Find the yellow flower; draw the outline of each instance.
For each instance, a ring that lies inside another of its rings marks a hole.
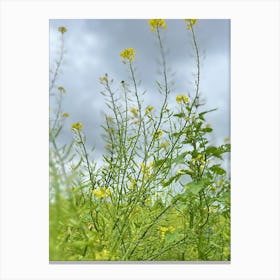
[[[163,132],[162,130],[159,130],[154,133],[154,138],[158,138],[162,136]]]
[[[99,198],[103,198],[105,196],[102,190],[98,189],[93,190],[92,192],[95,196]]]
[[[168,231],[168,227],[160,227],[160,231],[163,232],[167,232]]]
[[[159,229],[161,233],[161,238],[162,240],[165,239],[166,234],[169,233],[173,232],[175,229],[173,226],[168,226],[170,227],[160,227]]]
[[[199,168],[201,172],[204,171],[205,165],[203,164],[202,165],[201,164]]]
[[[67,32],[67,28],[63,26],[60,26],[58,29],[59,32],[63,34],[63,33]]]
[[[101,252],[97,252],[95,255],[95,259],[98,260],[102,261],[103,260],[108,260],[109,256],[109,251],[107,249],[103,249]]]
[[[151,27],[151,31],[153,32],[159,28],[161,27],[162,28],[166,29],[167,27],[166,23],[164,19],[151,19],[149,20],[149,24]]]
[[[105,187],[101,188],[99,188],[92,191],[92,192],[97,198],[101,198],[108,197],[111,193],[109,189]]]
[[[69,114],[68,113],[64,113],[61,115],[64,119],[65,118],[69,117]]]
[[[83,126],[81,122],[76,122],[78,123],[73,123],[72,126],[73,131],[74,130],[81,131]]]
[[[171,226],[168,228],[170,233],[171,232],[172,232],[176,229],[172,226]]]
[[[150,176],[151,170],[154,164],[155,163],[151,162],[146,165],[144,163],[140,163],[140,168],[141,172],[143,172],[145,178],[148,178]]]
[[[108,79],[106,75],[104,76],[99,78],[100,83],[102,84],[106,84],[108,81]]]
[[[196,24],[197,20],[198,19],[185,19],[183,20],[187,23],[187,27],[186,27],[189,31],[192,27],[192,26]]]
[[[65,87],[59,86],[58,89],[61,93],[65,93],[67,91],[63,88]]]
[[[212,191],[216,191],[218,189],[214,186],[211,186],[210,189]]]
[[[206,163],[205,162],[203,159],[203,157],[200,153],[198,156],[197,154],[197,157],[192,158],[191,161],[195,163],[196,162]]]
[[[123,50],[120,54],[121,57],[124,63],[126,63],[128,60],[128,62],[132,62],[135,58],[136,53],[134,49],[132,48],[127,48]]]
[[[152,106],[148,106],[145,111],[146,114],[148,114],[155,108]]]
[[[135,117],[139,116],[138,115],[138,109],[134,107],[132,107],[131,109],[130,107],[130,111],[134,116]]]
[[[176,102],[178,103],[182,102],[187,103],[189,102],[189,98],[186,96],[182,94],[178,95],[176,98]]]

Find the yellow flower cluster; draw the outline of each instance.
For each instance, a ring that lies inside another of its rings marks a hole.
[[[111,193],[109,189],[105,187],[101,187],[103,188],[99,188],[92,191],[92,192],[97,198],[101,198],[108,197]]]
[[[183,20],[187,23],[187,27],[186,27],[189,31],[192,27],[192,26],[196,24],[197,20],[198,19],[185,19]]]
[[[74,130],[81,131],[83,126],[81,122],[76,122],[78,123],[73,123],[72,126],[73,131]]]
[[[178,95],[176,98],[176,102],[178,103],[182,102],[187,103],[189,102],[189,98],[186,96],[182,94]]]
[[[125,64],[127,62],[132,62],[135,58],[136,52],[133,48],[128,48],[124,49],[122,52],[121,50],[120,56]]]
[[[67,32],[67,28],[63,26],[59,26],[61,27],[58,27],[58,31],[63,34],[63,33]]]
[[[172,226],[168,226],[170,227],[160,227],[159,229],[161,233],[161,239],[164,240],[167,233],[170,233],[174,231],[176,229]]]
[[[146,114],[148,114],[155,108],[152,106],[148,106],[145,111]]]
[[[205,163],[206,163],[201,154],[200,154],[196,157],[191,159],[191,162],[194,163],[198,163],[199,167],[199,170],[202,172],[203,171],[205,167]]]
[[[191,159],[191,160],[193,163],[198,162],[203,163],[204,165],[205,162],[202,155],[200,154],[196,157]]]
[[[138,109],[134,107],[133,107],[131,108],[130,109],[131,114],[132,113],[134,117],[137,117],[138,115]]]
[[[149,24],[151,27],[151,31],[153,32],[159,28],[161,27],[162,28],[166,29],[167,27],[166,23],[164,19],[151,19],[150,21],[149,19]]]
[[[151,170],[154,164],[155,163],[151,162],[146,165],[143,163],[140,164],[140,168],[141,172],[143,172],[145,178],[149,177],[150,175]]]

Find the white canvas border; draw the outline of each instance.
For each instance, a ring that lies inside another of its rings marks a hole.
[[[105,1],[1,1],[1,207],[1,246],[0,279],[8,279],[163,279],[280,279],[279,262],[279,140],[279,1]],[[48,256],[48,92],[48,20],[52,18],[155,18],[153,17],[172,18],[231,18],[231,89],[232,185],[232,264],[183,264],[177,265],[173,264],[83,265],[49,265]]]

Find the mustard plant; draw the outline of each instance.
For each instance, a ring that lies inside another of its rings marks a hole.
[[[195,75],[193,92],[176,94],[172,89],[169,68],[170,63],[162,37],[163,33],[168,27],[164,19],[151,19],[148,23],[157,43],[160,57],[160,78],[156,83],[161,99],[160,105],[155,107],[151,104],[147,106],[143,105],[145,92],[140,90],[135,64],[137,57],[137,50],[129,47],[120,52],[120,61],[129,73],[127,79],[117,83],[106,73],[98,79],[103,88],[102,94],[108,108],[102,126],[104,132],[103,137],[107,147],[100,167],[90,158],[83,124],[79,121],[72,124],[73,143],[67,147],[58,148],[55,141],[63,126],[63,118],[68,117],[61,110],[64,90],[59,89],[57,113],[50,126],[50,184],[54,191],[56,199],[50,199],[50,260],[135,261],[157,261],[161,260],[194,261],[219,261],[230,260],[230,172],[223,167],[224,154],[230,152],[230,144],[213,145],[208,138],[214,131],[206,121],[206,115],[217,109],[205,110],[200,91],[201,73],[201,57],[196,31],[197,19],[184,19],[181,27],[186,29],[186,35],[191,39],[194,51]],[[49,88],[53,89],[63,55],[61,54]],[[62,42],[67,29],[60,27]],[[176,102],[176,107],[170,106],[171,100]]]

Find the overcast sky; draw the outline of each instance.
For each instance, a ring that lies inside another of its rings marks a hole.
[[[103,89],[98,79],[106,73],[114,79],[117,88],[122,80],[128,81],[127,66],[122,63],[119,54],[124,48],[133,47],[136,51],[136,57],[135,62],[137,79],[142,81],[141,90],[147,90],[144,103],[153,105],[162,103],[162,96],[158,95],[155,81],[159,78],[158,74],[159,66],[158,61],[160,57],[155,34],[151,32],[147,20],[64,20],[50,20],[50,69],[54,69],[54,62],[58,55],[60,33],[56,30],[60,26],[65,26],[68,30],[65,34],[65,59],[56,84],[65,88],[67,92],[63,104],[63,112],[69,113],[70,117],[66,120],[65,127],[60,139],[61,143],[70,142],[72,138],[71,124],[78,121],[83,123],[83,130],[87,136],[88,146],[96,146],[96,156],[100,157],[105,145],[101,136],[102,132],[100,125],[104,117],[102,113],[106,110],[104,98],[99,92]],[[199,20],[195,26],[195,30],[202,58],[201,81],[201,95],[206,101],[206,109],[218,108],[218,110],[209,114],[207,120],[214,129],[214,136],[212,140],[215,144],[223,143],[224,138],[230,136],[230,20]],[[175,75],[174,79],[175,84],[167,104],[174,104],[176,95],[183,93],[193,93],[194,86],[195,60],[191,42],[191,33],[185,27],[185,23],[181,20],[166,20],[167,29],[162,32],[165,46],[168,51],[167,58],[167,65]]]

